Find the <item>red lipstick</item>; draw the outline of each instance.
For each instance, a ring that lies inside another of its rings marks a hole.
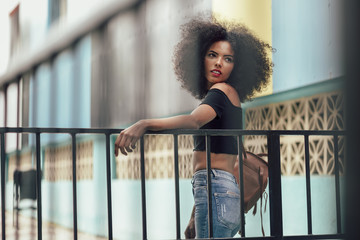
[[[213,76],[218,77],[222,74],[220,70],[216,69],[214,69],[209,72],[211,72]]]

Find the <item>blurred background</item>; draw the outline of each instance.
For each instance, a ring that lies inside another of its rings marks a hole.
[[[214,14],[219,18],[243,22],[259,37],[274,47],[276,51],[269,53],[274,63],[274,72],[269,86],[251,101],[243,104],[244,129],[271,130],[344,130],[344,6],[341,0],[121,0],[30,0],[1,0],[0,8],[0,126],[17,127],[106,128],[123,128],[142,118],[164,117],[191,112],[199,103],[177,81],[173,72],[172,54],[179,37],[179,26],[193,16]],[[166,135],[147,135],[145,143],[149,239],[164,239],[175,238],[173,138]],[[78,137],[77,152],[79,220],[79,231],[102,237],[107,235],[105,159],[105,139],[95,135],[83,135]],[[72,185],[71,145],[69,137],[61,134],[42,134],[43,208],[43,220],[67,228],[72,229]],[[141,218],[139,154],[137,150],[129,156],[112,157],[112,177],[114,232],[114,239],[141,239]],[[327,234],[336,232],[336,197],[334,175],[334,145],[332,137],[323,136],[310,138],[310,159],[314,233]],[[304,146],[303,137],[281,137],[281,158],[284,235],[307,234],[306,215]],[[6,141],[7,160],[6,167],[7,211],[12,211],[13,173],[15,169],[34,168],[34,136],[30,134],[7,134]],[[190,215],[193,202],[191,190],[192,160],[192,136],[179,136],[179,150],[181,225],[184,230]],[[265,136],[250,136],[245,138],[245,147],[257,153],[268,151]],[[246,215],[246,236],[261,236],[259,216]],[[340,173],[343,173],[344,138],[339,138]],[[269,216],[267,211],[264,221],[266,234],[269,234]],[[23,211],[24,216],[31,216],[31,212]],[[20,152],[20,159],[15,156]]]

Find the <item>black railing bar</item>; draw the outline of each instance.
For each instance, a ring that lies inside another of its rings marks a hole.
[[[339,135],[346,135],[346,130],[251,130],[229,129],[196,129],[198,130],[190,129],[177,129],[175,130],[153,131],[146,132],[146,134],[171,134],[186,135],[195,134],[199,135],[226,136],[250,135],[268,135],[272,134],[283,135],[297,135],[301,136],[306,135],[327,135],[332,136],[336,134]]]
[[[119,132],[124,129],[109,129],[103,128],[105,129],[97,128],[44,128],[32,127],[34,128],[24,127],[26,128],[21,127],[17,128],[13,127],[0,127],[0,133],[6,132],[7,133],[51,133],[72,134],[110,134],[119,133]]]
[[[36,81],[37,77],[37,73],[39,66],[34,66],[33,68],[29,70],[29,95],[33,95],[32,107],[33,106],[39,106],[39,99],[42,94],[39,93],[39,81]],[[29,122],[37,123],[39,117],[37,116],[39,111],[38,109],[34,108],[33,111],[34,113],[30,115],[29,116]],[[30,88],[30,82],[32,82],[33,87]],[[31,120],[30,118],[31,116]]]
[[[283,238],[283,229],[282,206],[281,183],[281,176],[280,143],[280,136],[276,134],[268,135],[268,146],[269,162],[268,160],[269,168],[269,192],[270,214],[270,234],[275,237],[279,239]]]
[[[20,127],[20,79],[22,78],[17,78],[17,110],[16,108],[17,113],[16,126],[19,127]],[[16,136],[16,149],[18,152],[19,148],[19,133],[17,133]]]
[[[307,135],[305,136],[304,137],[305,157],[305,164],[306,188],[307,208],[307,220],[308,234],[312,234],[312,214],[311,195],[311,190],[310,171],[310,163],[309,144],[309,136]]]
[[[65,133],[69,134],[76,133],[103,134],[107,133],[114,134],[118,133],[124,129],[99,128],[45,128],[31,127],[33,128],[27,127],[0,127],[0,132],[28,133]],[[238,130],[234,129],[234,130],[229,129],[223,130],[207,130],[201,129],[197,130],[187,129],[175,129],[177,130],[149,131],[145,134],[180,134],[185,135],[189,134],[208,135],[206,134],[215,135],[227,135],[232,136],[241,134],[256,135],[266,135],[272,131],[256,130]]]
[[[55,55],[64,50],[80,39],[106,23],[119,14],[127,12],[140,6],[141,0],[123,0],[121,1],[110,1],[109,3],[105,3],[96,8],[92,14],[90,14],[85,18],[74,24],[69,24],[65,30],[53,32],[37,51],[24,53],[27,56],[19,56],[9,68],[6,73],[0,76],[0,86],[1,86],[7,83],[14,82],[18,76],[24,74],[34,67],[50,59]]]
[[[270,130],[269,129],[268,134],[285,135],[295,135],[304,136],[309,135],[307,136],[314,135],[332,135],[336,134],[341,135],[345,135],[346,133],[346,131],[344,130],[340,131],[336,130]]]
[[[22,78],[18,78],[17,85],[17,110],[16,108],[17,113],[16,126],[19,127],[20,127],[20,79]],[[16,169],[18,169],[20,165],[20,147],[19,143],[20,135],[18,132],[16,135]],[[16,223],[18,227],[18,222],[17,223]],[[18,218],[17,217],[17,222],[18,220]]]
[[[257,240],[262,239],[260,240],[266,239],[264,240],[271,239],[273,240],[278,239],[272,236],[266,236],[264,237],[241,237],[225,238],[201,238],[201,240],[242,240],[247,239],[252,240],[250,239]]]
[[[7,127],[7,113],[8,113],[7,109],[8,95],[8,91],[7,93],[8,87],[10,85],[6,84],[3,86],[4,96],[4,127]]]
[[[1,223],[2,229],[1,227],[2,236],[2,240],[5,240],[6,236],[6,227],[5,222],[6,224],[5,217],[5,193],[6,195],[5,186],[5,164],[6,158],[5,139],[5,134],[3,133],[1,133],[1,177]]]
[[[208,203],[208,234],[209,238],[212,238],[213,236],[213,225],[212,206],[212,195],[211,176],[212,175],[211,168],[211,139],[210,135],[206,135],[205,142],[206,140],[206,161],[207,177]]]
[[[19,127],[20,127],[20,87],[20,78],[17,78],[16,84],[17,88],[17,99],[16,114],[17,112],[16,121],[16,126]],[[16,144],[15,150],[16,148],[15,157],[15,169],[19,169],[20,165],[20,157],[21,149],[20,151],[19,141],[20,133],[16,133]],[[16,226],[19,226],[19,218],[17,215],[16,220]],[[14,222],[14,210],[13,212],[13,224]],[[32,224],[34,223],[32,222],[31,222]],[[16,234],[18,234],[17,232]]]
[[[237,138],[238,148],[238,163],[239,174],[240,194],[240,210],[241,232],[241,236],[244,237],[245,235],[245,224],[244,205],[244,190],[243,171],[243,149],[242,136],[238,136]]]
[[[338,135],[335,134],[333,139],[334,143],[334,157],[335,165],[335,182],[336,200],[336,208],[337,226],[337,233],[341,233],[342,231],[341,220],[341,216],[340,197],[340,188],[339,177],[340,179],[339,173],[340,169],[339,168],[338,147],[338,139],[339,141]]]
[[[143,236],[143,240],[147,240],[147,225],[146,206],[146,197],[145,178],[146,177],[145,174],[146,174],[145,169],[145,150],[144,137],[141,137],[140,140],[140,158],[141,164],[140,162],[141,174],[141,188],[142,208],[142,220]]]
[[[202,240],[239,240],[248,239],[250,240],[255,239],[253,240],[262,239],[266,239],[270,240],[270,239],[274,240],[277,239],[290,240],[294,240],[321,239],[343,239],[347,236],[344,234],[331,234],[325,235],[327,234],[323,234],[319,235],[300,235],[284,236],[280,238],[274,237],[275,236],[256,237],[248,237],[242,238],[238,237],[230,238],[214,238],[208,239],[210,238],[205,238]]]
[[[72,135],[71,133],[72,143],[72,151],[73,177],[73,182],[72,180],[73,186],[73,228],[74,240],[77,240],[78,238],[77,218],[77,181],[76,162],[77,151],[76,146],[76,135],[74,132]]]
[[[346,235],[344,234],[320,234],[318,235],[299,235],[287,236],[283,236],[282,239],[287,240],[299,240],[316,239],[345,239]]]
[[[5,140],[6,136],[5,133],[1,133],[1,214],[2,224],[1,222],[2,227],[1,232],[2,230],[2,240],[6,239],[5,210],[6,212],[5,197],[6,192],[5,189],[5,167],[6,157]],[[4,94],[4,125],[6,128],[7,124],[7,94],[8,84],[4,84],[3,88]]]
[[[40,133],[36,133],[36,171],[37,179],[36,177],[37,203],[37,214],[38,240],[41,240],[42,238],[42,210],[41,191],[41,182],[42,178],[41,163],[41,146],[40,137],[41,137]]]
[[[180,209],[179,190],[179,168],[178,163],[179,165],[178,158],[178,135],[174,134],[173,136],[174,140],[174,168],[175,188],[175,200],[176,220],[176,239],[181,239],[180,219]]]
[[[164,134],[191,135],[195,134],[199,135],[226,136],[251,135],[267,135],[271,134],[284,135],[331,135],[346,135],[346,131],[340,130],[317,130],[319,131],[311,130],[249,130],[227,129],[222,130],[206,129],[192,130],[194,129],[175,129],[177,130],[154,131],[149,131],[145,134],[157,134],[155,135]],[[26,127],[26,128],[21,127],[17,128],[11,127],[0,127],[0,133],[6,132],[23,133],[65,133],[72,134],[70,133],[97,134],[114,134],[118,133],[124,129],[108,128],[36,128],[38,127],[30,128]]]
[[[111,177],[112,179],[111,172],[111,163],[110,150],[111,152],[110,143],[110,134],[106,133],[108,134],[105,134],[106,140],[106,169],[107,189],[107,199],[108,219],[108,239],[111,240],[113,239],[113,231],[112,212],[112,200],[111,181]]]
[[[201,238],[201,240],[242,240],[246,239],[253,240],[251,239],[256,240],[263,239],[267,240],[267,239],[271,240],[270,239],[274,240],[277,238],[270,236],[267,236],[263,237],[247,237],[243,238],[241,237],[225,238]],[[168,238],[165,240],[176,240],[178,239]]]

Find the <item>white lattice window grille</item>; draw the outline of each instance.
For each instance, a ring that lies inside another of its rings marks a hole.
[[[73,167],[72,160],[72,148],[70,143],[64,146],[60,146],[48,147],[45,149],[44,160],[44,176],[45,180],[50,181],[59,181],[63,180],[72,181],[72,172]],[[90,141],[83,142],[77,143],[76,156],[76,174],[77,180],[87,180],[93,178],[93,143],[94,142]]]
[[[277,103],[270,104],[263,106],[246,109],[245,116],[245,129],[250,130],[342,130],[345,128],[344,119],[344,103],[342,91],[320,94],[309,97]],[[311,174],[325,175],[334,174],[334,142],[332,136],[310,136],[309,141],[310,168]],[[281,136],[281,170],[283,175],[305,175],[305,159],[304,136]],[[246,136],[244,143],[247,149],[256,153],[260,153],[267,152],[267,141],[265,136]],[[339,158],[340,172],[343,173],[344,169],[344,137],[339,137],[338,142],[339,150]]]
[[[174,143],[172,135],[146,135],[144,138],[145,170],[145,179],[170,178],[174,178]],[[119,155],[116,159],[116,176],[120,179],[138,179],[141,177],[140,172],[140,149],[138,143],[136,149],[127,156]],[[192,175],[192,153],[193,147],[191,135],[180,135],[178,138],[178,148],[179,170],[179,178],[190,178]]]

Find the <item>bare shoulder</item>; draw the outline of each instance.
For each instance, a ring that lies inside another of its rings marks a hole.
[[[226,83],[222,82],[223,83],[217,83],[212,86],[211,89],[218,89],[225,93],[230,100],[233,104],[234,105],[239,107],[241,106],[238,94],[236,90],[230,85]]]

